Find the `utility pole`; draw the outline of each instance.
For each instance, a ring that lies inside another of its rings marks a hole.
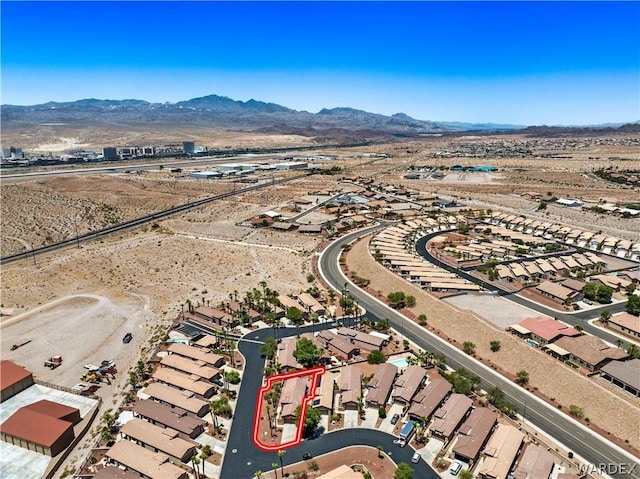
[[[74,216],[74,221],[76,236],[76,241],[78,249],[80,249],[79,237],[78,230],[78,220],[77,216]]]

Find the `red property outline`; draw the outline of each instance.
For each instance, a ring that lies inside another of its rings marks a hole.
[[[315,398],[315,392],[319,378],[327,370],[321,366],[317,367],[285,373],[270,376],[266,378],[266,383],[259,389],[256,406],[252,439],[256,446],[264,451],[270,452],[282,450],[296,446],[301,443],[305,417],[308,404]],[[260,441],[260,420],[265,393],[270,390],[275,382],[309,375],[313,375],[311,383],[308,392],[302,400],[301,406],[301,410],[297,426],[296,435],[292,441],[275,445],[268,445]]]

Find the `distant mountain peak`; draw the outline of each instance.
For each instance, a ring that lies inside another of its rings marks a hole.
[[[384,135],[408,136],[447,131],[455,131],[460,129],[428,121],[417,120],[404,113],[396,113],[390,116],[370,112],[350,107],[323,108],[317,114],[294,110],[278,104],[260,101],[253,98],[246,101],[235,100],[226,96],[212,94],[177,102],[152,103],[142,100],[131,99],[123,100],[105,100],[90,98],[73,102],[51,102],[42,105],[22,106],[3,106],[0,112],[3,126],[14,124],[68,123],[94,125],[104,128],[113,123],[133,126],[145,124],[188,125],[203,127],[261,131],[304,132],[309,136],[318,137],[335,134],[347,137]]]

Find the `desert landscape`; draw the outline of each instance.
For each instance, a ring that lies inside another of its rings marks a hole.
[[[454,198],[467,208],[494,209],[603,232],[634,240],[640,238],[639,220],[552,205],[538,212],[538,202],[520,196],[525,191],[593,201],[613,197],[621,204],[637,202],[638,189],[612,184],[591,175],[595,169],[616,165],[609,156],[625,156],[624,170],[640,169],[640,154],[636,148],[640,135],[620,140],[588,141],[578,149],[573,142],[550,148],[554,140],[494,137],[431,138],[346,148],[331,148],[294,154],[297,159],[318,154],[336,157],[323,167],[339,166],[339,175],[316,175],[220,200],[129,231],[74,245],[55,253],[34,255],[2,267],[1,303],[2,357],[21,362],[41,379],[69,387],[78,383],[84,364],[117,357],[120,376],[97,391],[105,408],[116,405],[127,384],[126,371],[149,354],[188,303],[217,305],[235,292],[242,294],[263,282],[282,294],[297,294],[310,286],[307,276],[312,270],[312,259],[323,247],[324,236],[253,227],[246,221],[317,191],[360,191],[349,179],[360,177],[421,192],[429,198]],[[188,177],[189,167],[179,173],[154,168],[141,174],[123,173],[68,174],[2,182],[2,256],[23,252],[181,204],[232,190],[238,186],[229,180],[205,181]],[[472,313],[459,310],[417,289],[415,314],[428,310],[429,323],[461,342],[472,338],[478,345],[478,355],[488,357],[510,374],[526,366],[536,388],[565,406],[572,402],[584,403],[590,420],[598,424],[607,423],[607,430],[638,448],[635,417],[636,406],[543,356],[536,366],[521,363],[534,351]],[[384,293],[408,287],[381,267],[366,252],[366,241],[361,241],[349,255],[349,268],[373,280],[371,287]],[[404,174],[424,166],[441,170],[456,165],[491,164],[499,169],[495,173],[449,174],[438,180],[409,180]],[[518,148],[526,143],[530,151],[527,158],[491,156],[470,159],[461,152],[482,145],[485,150],[499,141]],[[63,356],[66,364],[55,372],[42,368],[42,361],[55,353]],[[499,337],[510,346],[495,354],[488,351],[489,341]],[[279,137],[254,139],[253,145],[291,144]],[[543,158],[548,152],[573,156],[571,161]],[[125,331],[133,333],[133,343],[124,346],[120,340]],[[76,451],[67,464],[73,464],[83,456]],[[30,341],[13,352],[11,346]],[[213,141],[202,134],[196,141]],[[49,147],[63,140],[50,139]],[[459,320],[451,323],[452,312]],[[442,156],[451,149],[453,156]]]

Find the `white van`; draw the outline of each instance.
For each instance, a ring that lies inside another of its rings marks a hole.
[[[420,461],[421,457],[419,453],[417,452],[415,452],[412,457],[411,461],[416,464]]]
[[[462,465],[460,462],[456,461],[454,461],[449,470],[449,473],[452,475],[456,476],[459,472],[461,469]]]

